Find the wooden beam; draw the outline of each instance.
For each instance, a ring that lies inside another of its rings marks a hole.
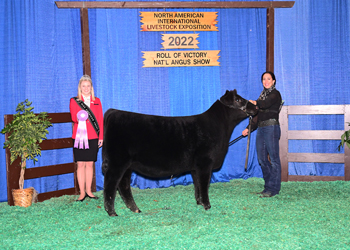
[[[53,123],[65,123],[72,122],[71,115],[69,112],[65,112],[63,113],[47,113],[49,119],[50,118],[51,118],[50,122]],[[10,115],[5,115],[6,117],[5,121],[8,123],[11,123],[9,122],[13,121],[13,114],[8,114]],[[37,113],[36,115],[38,115]]]
[[[288,139],[291,140],[340,140],[341,136],[344,132],[343,130],[292,130],[288,131]]]
[[[41,144],[40,143],[41,150],[51,150],[58,149],[73,148],[73,139],[71,138],[59,138],[57,139],[49,139],[43,140]]]
[[[305,162],[316,163],[344,163],[344,154],[338,153],[289,153],[287,154],[288,160],[288,162]]]
[[[48,117],[51,118],[50,122],[53,123],[65,123],[72,122],[71,115],[69,112],[66,112],[62,113],[48,113]]]
[[[289,175],[289,180],[287,181],[298,181],[305,182],[322,181],[343,181],[345,180],[343,176],[312,176],[294,175]]]
[[[274,8],[268,8],[267,10],[266,29],[266,71],[274,72]]]
[[[119,8],[123,9],[142,8],[169,8],[233,8],[290,8],[294,6],[295,1],[263,1],[259,2],[255,1],[250,2],[244,1],[220,2],[180,2],[181,1],[167,2],[164,1],[160,2],[145,2],[125,2],[111,1],[89,2],[80,2],[74,1],[70,2],[66,1],[55,1],[57,8],[98,8],[109,9]]]
[[[288,109],[288,115],[318,115],[323,114],[321,115],[330,114],[340,114],[340,115],[344,114],[345,105],[297,105],[295,106],[289,106]]]
[[[26,179],[24,180],[30,179],[39,178],[43,176],[47,177],[48,176],[61,175],[65,174],[72,173],[75,171],[75,163],[73,162],[71,163],[60,164],[47,166],[39,167],[35,167],[26,169],[24,178]]]
[[[89,28],[88,13],[88,9],[86,8],[81,8],[80,10],[81,24],[82,47],[83,65],[83,74],[89,75],[91,78],[91,69],[90,54],[89,35]]]
[[[75,188],[69,188],[67,189],[63,189],[49,192],[43,193],[39,193],[37,199],[38,197],[38,202],[41,202],[49,199],[55,197],[59,197],[65,195],[74,195],[78,194]]]

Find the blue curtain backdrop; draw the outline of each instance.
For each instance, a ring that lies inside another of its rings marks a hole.
[[[266,9],[170,9],[165,11],[208,11],[218,12],[218,32],[199,32],[199,50],[220,50],[220,67],[143,68],[142,51],[161,51],[161,32],[140,32],[140,11],[164,11],[163,9],[89,9],[89,18],[92,77],[96,94],[101,99],[104,111],[114,108],[142,113],[169,116],[195,115],[204,112],[228,89],[236,89],[242,97],[256,100],[262,89],[260,78],[266,67]],[[79,9],[58,9],[53,0],[1,0],[0,6],[0,95],[2,102],[0,106],[0,129],[4,127],[3,114],[13,114],[18,103],[28,98],[33,104],[35,112],[69,112],[69,98],[76,95],[78,81],[82,74],[82,60],[80,14]],[[286,105],[349,104],[350,56],[349,20],[350,8],[349,0],[296,0],[293,8],[275,9],[275,71],[278,86]],[[245,155],[247,139],[243,139],[230,147],[222,168],[213,174],[211,182],[226,181],[237,178],[262,177],[255,151],[255,133],[252,133],[248,171],[244,171]],[[292,116],[288,127],[295,130],[343,129],[344,120],[342,116]],[[343,164],[289,163],[289,174],[344,176]],[[68,174],[25,181],[25,187],[32,186],[39,192],[46,192],[73,186],[73,176]],[[290,141],[289,152],[336,153],[337,141]],[[190,175],[178,176],[170,180],[148,180],[133,173],[131,185],[141,188],[168,187],[172,185],[187,185],[193,183]],[[71,149],[44,151],[35,167],[70,162],[73,158]],[[5,150],[0,149],[0,201],[7,201]],[[57,124],[50,128],[48,138],[62,138],[71,136],[71,124]],[[101,172],[101,153],[96,164],[96,179],[98,190],[103,189],[103,176]],[[237,126],[232,135],[232,139],[237,138],[248,124],[246,120]],[[0,134],[0,145],[4,144],[4,136]],[[30,162],[28,167],[34,167]]]

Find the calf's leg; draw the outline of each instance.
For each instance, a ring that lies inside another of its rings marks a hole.
[[[208,194],[209,187],[211,175],[211,171],[201,171],[198,173],[199,187],[199,193],[200,201],[203,206],[205,210],[209,210],[211,207]]]
[[[194,184],[195,193],[195,197],[197,204],[198,205],[202,205],[201,200],[200,202],[199,189],[199,182],[198,177],[195,170],[192,170],[191,173]]]
[[[197,194],[196,195],[197,204],[199,204],[203,206],[205,210],[207,210],[211,208],[211,206],[209,200],[208,192],[210,183],[211,176],[213,167],[212,168],[213,163],[212,159],[206,156],[202,156],[197,158],[195,164],[195,168],[191,172],[194,178],[195,190]]]
[[[124,174],[119,184],[118,189],[121,196],[124,202],[129,209],[133,212],[140,213],[141,211],[137,206],[135,202],[131,191],[130,182],[131,177],[132,173],[132,170],[128,169]]]
[[[109,167],[106,172],[105,174],[104,181],[104,207],[109,216],[117,216],[114,206],[115,199],[117,186],[118,186],[123,174],[123,173],[119,171],[115,171],[115,169],[111,170],[111,165],[109,165]]]

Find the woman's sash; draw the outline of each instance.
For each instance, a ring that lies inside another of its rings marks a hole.
[[[100,131],[99,126],[97,120],[95,116],[91,110],[84,102],[80,100],[76,97],[73,97],[73,98],[79,106],[80,107],[88,113],[88,118],[92,125],[98,137],[99,137],[99,133]]]

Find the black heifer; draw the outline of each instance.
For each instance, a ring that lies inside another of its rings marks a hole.
[[[197,204],[202,205],[207,211],[211,207],[208,196],[208,192],[212,170],[221,167],[228,150],[228,146],[231,135],[236,125],[248,116],[257,114],[257,107],[241,97],[234,91],[228,91],[206,111],[199,115],[180,117],[168,117],[140,114],[113,109],[109,109],[104,116],[104,142],[102,154],[103,158],[102,170],[104,174],[104,208],[110,216],[117,216],[114,205],[117,188],[127,207],[134,212],[141,212],[133,199],[130,186],[130,179],[133,171],[142,175],[154,178],[168,177],[190,171],[193,178],[195,190],[195,197]]]

